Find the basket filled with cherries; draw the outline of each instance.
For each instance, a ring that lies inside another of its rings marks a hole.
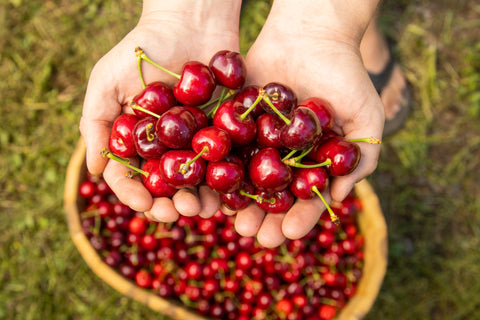
[[[238,53],[224,50],[215,54],[208,65],[195,61],[185,62],[181,74],[175,74],[152,61],[140,48],[136,48],[140,78],[144,89],[130,101],[132,112],[119,115],[113,123],[109,144],[102,151],[103,156],[123,164],[131,169],[129,176],[140,176],[144,186],[155,197],[171,197],[181,188],[206,185],[218,194],[222,204],[233,211],[240,210],[254,203],[270,214],[286,212],[296,200],[320,197],[326,208],[315,227],[303,239],[289,240],[277,248],[264,248],[252,237],[242,237],[234,231],[234,217],[223,214],[220,210],[211,218],[181,217],[174,224],[151,221],[142,213],[134,211],[118,200],[101,176],[92,176],[85,171],[85,146],[80,142],[68,168],[64,202],[72,238],[83,257],[95,273],[120,292],[176,319],[350,319],[360,319],[369,309],[377,296],[386,268],[386,227],[376,194],[366,181],[361,181],[340,205],[330,206],[321,194],[327,190],[331,177],[349,175],[357,166],[361,158],[359,143],[381,143],[376,138],[349,140],[334,132],[335,118],[332,108],[320,98],[312,97],[298,102],[294,92],[288,86],[274,82],[262,86],[245,85],[246,69],[243,57]],[[159,81],[145,84],[142,73],[141,62],[148,62],[179,79],[173,87]],[[140,158],[138,167],[132,166],[130,158]]]

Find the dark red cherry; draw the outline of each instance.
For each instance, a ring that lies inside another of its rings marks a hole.
[[[249,164],[249,175],[252,182],[256,189],[269,192],[275,192],[283,190],[289,185],[293,177],[292,171],[290,167],[282,162],[280,153],[277,148],[267,147],[257,152],[252,158]]]
[[[275,114],[271,113],[263,113],[258,117],[256,121],[257,129],[257,140],[258,144],[264,147],[271,147],[280,148],[284,146],[280,138],[280,133],[285,125],[285,122],[279,117]]]
[[[316,140],[322,133],[320,123],[315,113],[310,109],[303,107],[299,107],[294,109],[290,117],[290,124],[285,124],[280,133],[280,139],[282,143],[286,148],[294,150],[302,150],[307,149],[312,146]]]
[[[220,199],[223,204],[228,208],[234,211],[240,210],[247,207],[250,203],[252,199],[244,194],[254,195],[255,190],[252,184],[247,182],[244,179],[241,183],[239,188],[233,192],[229,193],[220,194]]]
[[[173,89],[174,97],[182,104],[190,106],[198,106],[210,100],[216,87],[215,77],[209,67],[197,61],[191,61],[184,64],[180,80],[175,85]]]
[[[137,152],[135,146],[133,135],[133,130],[139,118],[132,114],[122,114],[116,118],[112,126],[112,128],[109,143],[110,151],[116,155],[121,157],[128,158],[136,156]]]
[[[221,104],[214,116],[213,121],[213,125],[226,131],[230,135],[233,146],[243,146],[247,145],[255,139],[257,130],[255,122],[250,114],[247,114],[243,119],[242,116],[247,109],[239,102],[230,100]]]
[[[233,100],[237,101],[243,104],[245,108],[251,107],[258,97],[259,93],[260,87],[255,85],[251,85],[245,87],[236,93]],[[264,113],[261,103],[258,103],[251,112],[252,118],[256,118]]]
[[[227,50],[221,50],[215,54],[209,62],[209,66],[211,70],[215,76],[216,81],[221,85],[231,89],[239,89],[243,87],[245,83],[247,71],[246,65],[244,59],[240,53]]]
[[[325,101],[319,98],[315,97],[311,97],[299,103],[297,107],[305,107],[311,109],[317,116],[319,120],[323,133],[330,131],[334,127],[335,123],[335,117],[334,112],[331,106]]]
[[[239,165],[238,163],[222,160],[214,162],[209,162],[207,166],[206,171],[205,179],[208,186],[213,190],[220,193],[230,193],[238,189],[240,185],[244,178],[244,170],[243,165]]]
[[[285,85],[275,82],[271,82],[264,86],[263,89],[275,108],[283,114],[288,115],[291,111],[297,104],[297,99],[295,94],[291,88]],[[270,106],[266,103],[263,100],[261,104],[266,112],[272,113],[274,112]]]
[[[188,148],[197,129],[197,124],[196,119],[193,114],[184,107],[180,106],[177,106],[170,109],[159,118],[156,124],[156,134],[161,143],[172,149],[179,149]]]
[[[160,81],[156,81],[150,83],[137,95],[131,101],[147,110],[157,115],[161,115],[176,104],[176,100],[173,94],[173,90],[166,84]],[[134,112],[139,118],[143,118],[150,115],[142,111],[135,109],[134,108]]]
[[[329,179],[328,175],[326,171],[323,167],[318,167],[314,168],[294,168],[293,173],[293,179],[289,187],[292,192],[297,198],[304,199],[312,199],[318,195],[311,189],[315,186],[320,193],[325,190],[328,185]],[[309,164],[309,162],[305,162],[305,164]]]
[[[157,119],[153,117],[149,116],[139,120],[134,128],[133,133],[135,146],[137,151],[138,155],[145,159],[153,159],[160,158],[163,153],[170,149],[161,143],[156,134],[155,129]]]
[[[211,126],[198,130],[193,137],[192,144],[192,148],[197,154],[202,153],[201,157],[209,161],[215,162],[223,159],[230,152],[231,148],[231,140],[229,134],[224,130],[220,128],[214,126]]]
[[[204,111],[203,112],[200,108],[191,106],[184,106],[185,108],[193,114],[196,120],[197,124],[197,130],[208,126],[209,122],[208,118]]]
[[[160,172],[166,183],[167,183],[177,188],[184,188],[198,185],[204,179],[206,168],[206,163],[201,157],[190,163],[186,172],[181,172],[184,165],[196,156],[195,152],[188,150],[169,150],[160,159]]]
[[[152,197],[172,197],[176,193],[177,189],[170,185],[166,183],[160,172],[160,159],[151,159],[146,161],[142,168],[142,170],[148,173],[148,177],[142,174],[142,179],[143,183],[147,190],[151,193]]]
[[[282,213],[288,211],[294,203],[294,197],[292,193],[291,193],[289,189],[284,189],[284,190],[276,192],[257,191],[256,194],[260,196],[262,200],[256,200],[256,204],[263,210],[267,212],[274,213]]]
[[[321,163],[328,159],[331,159],[331,164],[326,167],[329,174],[333,176],[342,176],[350,174],[358,165],[361,155],[359,146],[355,143],[349,141],[342,137],[338,136],[339,137],[333,137],[322,144],[317,148],[315,156],[317,162]]]

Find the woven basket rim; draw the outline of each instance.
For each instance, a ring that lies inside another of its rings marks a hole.
[[[185,320],[207,320],[211,318],[202,316],[180,303],[162,298],[150,291],[141,288],[122,276],[104,262],[92,246],[82,230],[80,220],[78,188],[81,182],[82,174],[86,172],[85,160],[86,149],[82,139],[80,139],[70,160],[67,170],[64,195],[64,209],[66,214],[68,227],[70,235],[81,256],[96,275],[113,288],[122,294],[143,304],[150,308],[174,319]],[[355,184],[355,191],[362,203],[363,211],[359,216],[359,226],[365,236],[365,260],[362,277],[359,282],[356,293],[348,302],[338,315],[337,320],[358,320],[363,318],[371,308],[380,290],[387,267],[387,227],[380,206],[379,200],[370,184],[365,179]]]

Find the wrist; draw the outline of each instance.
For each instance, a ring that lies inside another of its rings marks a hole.
[[[315,31],[323,37],[330,36],[332,40],[351,41],[358,45],[370,21],[375,13],[379,0],[344,0],[340,1],[332,0],[328,1],[308,0],[296,1],[298,0],[275,0],[271,10],[270,15],[289,22],[288,24],[292,26],[292,21],[305,31]],[[274,23],[284,23],[279,20]]]

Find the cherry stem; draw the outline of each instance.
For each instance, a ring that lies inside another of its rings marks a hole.
[[[277,115],[288,125],[292,122],[282,114],[273,104],[268,96],[269,95],[265,95],[264,94],[263,99]],[[260,91],[262,90],[264,89],[260,89]]]
[[[315,185],[312,187],[312,191],[316,193],[320,198],[325,206],[330,215],[331,221],[336,225],[340,224],[339,223],[339,219],[328,204],[318,189]]]
[[[220,106],[225,99],[226,95],[225,90],[226,92],[226,87],[223,87],[219,98],[217,99],[217,103],[215,107],[214,107],[208,112],[207,117],[213,117]]]
[[[298,151],[296,150],[291,150],[282,160],[282,162],[284,162],[292,157],[294,153],[295,154]]]
[[[197,155],[187,162],[181,165],[180,166],[179,172],[182,174],[186,174],[188,172],[189,168],[190,165],[195,161],[201,157],[204,153],[209,151],[209,150],[208,146],[204,146],[200,152]]]
[[[259,93],[256,99],[250,107],[242,114],[241,113],[240,117],[243,121],[248,115],[260,102],[265,96],[265,90],[261,89],[260,88]]]
[[[135,110],[138,110],[148,114],[157,118],[160,118],[161,116],[149,110],[148,110],[141,106],[136,103],[137,102],[131,101],[130,103],[130,107]]]
[[[155,135],[151,132],[154,130],[153,125],[154,124],[151,123],[147,124],[146,129],[147,140],[150,142],[151,142],[155,139]]]
[[[309,148],[301,151],[303,152],[298,156],[294,158],[295,162],[297,163],[301,161],[304,157],[310,153],[310,151],[315,147],[313,146],[312,146]]]
[[[261,203],[265,202],[273,204],[275,203],[275,199],[274,198],[266,199],[260,195],[253,195],[248,193],[243,190],[240,190],[240,194],[244,196],[248,197],[254,200],[259,203]]]
[[[330,158],[327,159],[323,162],[315,164],[311,164],[307,165],[307,164],[298,163],[296,160],[296,158],[293,158],[282,161],[287,165],[300,168],[313,168],[326,166],[331,165],[332,162]]]
[[[139,173],[147,177],[149,176],[149,173],[142,170],[130,164],[128,159],[125,159],[114,154],[110,151],[108,149],[104,148],[101,152],[101,155],[108,158],[118,162]]]
[[[353,142],[365,142],[371,144],[381,144],[382,142],[381,140],[376,138],[372,136],[373,137],[366,138],[348,139],[348,141]]]
[[[213,104],[218,102],[219,100],[220,102],[220,104],[230,97],[235,94],[236,91],[232,89],[228,91],[223,98],[221,96],[206,103],[197,107],[198,108],[202,110],[205,109]]]
[[[137,55],[137,65],[141,82],[142,84],[142,88],[145,89],[146,85],[143,75],[143,73],[141,65],[142,59],[141,57]]]
[[[161,70],[174,77],[178,79],[182,78],[181,77],[180,75],[169,70],[159,65],[149,58],[140,47],[137,46],[135,49],[135,53],[136,53],[138,59],[144,60],[149,63]]]

